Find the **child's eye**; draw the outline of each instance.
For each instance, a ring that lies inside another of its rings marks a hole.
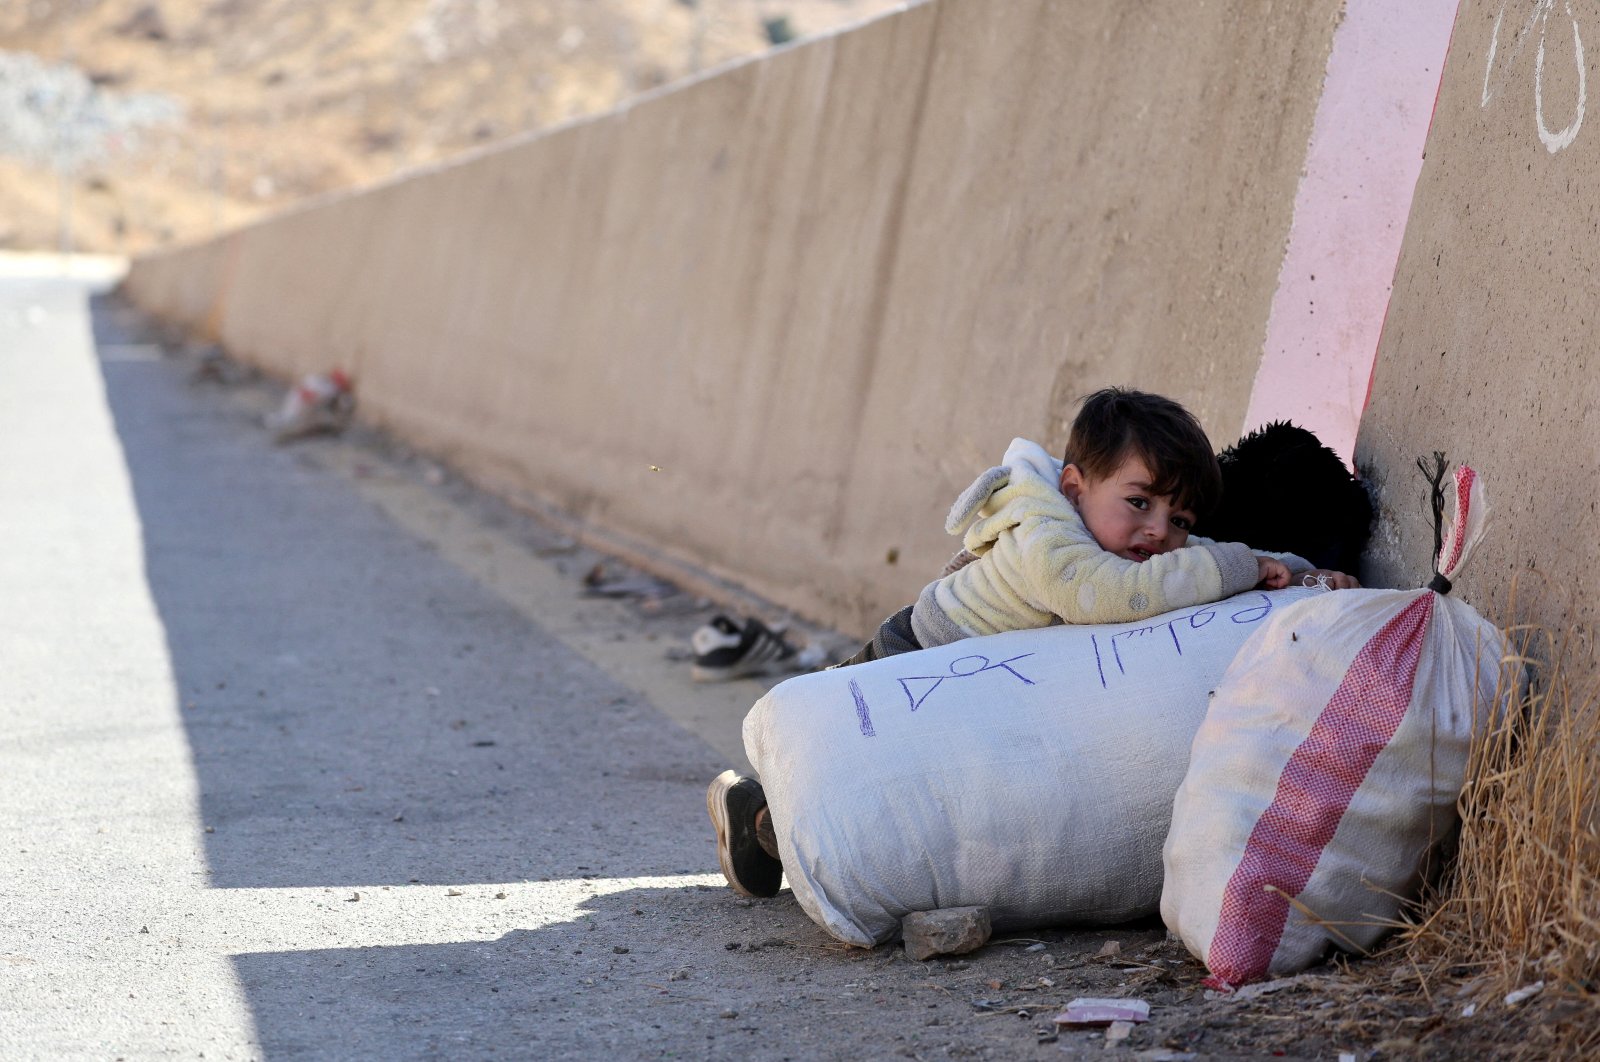
[[[1171,521],[1174,527],[1186,532],[1192,530],[1193,522],[1191,519],[1183,516],[1174,516]]]
[[[1138,496],[1134,496],[1127,499],[1128,503],[1137,509],[1143,511],[1149,509],[1149,503],[1148,499]]]

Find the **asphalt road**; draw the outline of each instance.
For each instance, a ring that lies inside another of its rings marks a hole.
[[[371,438],[318,439],[276,448],[258,422],[266,386],[195,381],[195,359],[161,346],[147,324],[103,294],[109,281],[87,265],[64,278],[55,259],[0,259],[0,1055],[0,1059],[825,1058],[1060,1053],[1060,1041],[1039,1045],[1034,1021],[972,1005],[990,980],[1038,978],[1107,935],[1052,939],[1047,950],[994,946],[969,962],[911,964],[898,949],[845,950],[807,920],[789,896],[744,902],[720,884],[702,799],[706,780],[739,757],[738,724],[761,684],[693,685],[674,649],[707,609],[672,598],[659,608],[582,596],[579,576],[592,559],[557,534]]]
[[[1380,996],[1362,1025],[1343,1021],[1373,984],[1330,968],[1254,997],[1207,998],[1201,968],[1155,923],[1085,931],[1053,929],[998,941],[969,956],[913,963],[898,946],[851,950],[810,922],[787,892],[763,902],[740,899],[721,883],[703,802],[705,782],[726,766],[744,764],[738,725],[764,683],[693,684],[684,657],[688,634],[714,610],[691,594],[613,599],[585,594],[583,575],[607,559],[365,429],[276,447],[261,423],[282,388],[172,344],[112,296],[106,263],[0,257],[0,1060],[572,1058],[821,1059],[1335,1057],[1417,1005]],[[1113,1051],[1100,1030],[1057,1029],[1050,1018],[1077,996],[1134,996],[1152,1003],[1152,1019]]]

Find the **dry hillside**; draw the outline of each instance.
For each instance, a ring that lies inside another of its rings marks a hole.
[[[69,242],[78,249],[126,252],[202,237],[321,192],[358,185],[506,137],[612,107],[617,101],[783,40],[829,30],[897,6],[889,0],[7,0],[0,4],[0,248],[46,248]]]

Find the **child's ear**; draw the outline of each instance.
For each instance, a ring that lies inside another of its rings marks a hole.
[[[1059,488],[1062,494],[1076,506],[1078,502],[1080,494],[1085,484],[1085,479],[1081,470],[1074,463],[1067,463],[1063,467],[1059,483]]]

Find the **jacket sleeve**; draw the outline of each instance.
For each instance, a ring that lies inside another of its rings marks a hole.
[[[1240,543],[1201,542],[1139,562],[1127,560],[1101,549],[1079,522],[1075,529],[1059,521],[1041,521],[1034,527],[1018,526],[1017,556],[1027,570],[1028,589],[1037,606],[1069,623],[1105,624],[1136,621],[1184,607],[1210,603],[1253,588],[1259,579],[1254,551]]]
[[[1312,570],[1316,567],[1313,563],[1298,555],[1288,552],[1280,552],[1251,548],[1253,553],[1278,560],[1284,563],[1293,575],[1298,575],[1304,572]],[[1190,545],[1213,545],[1218,544],[1213,540],[1202,536],[1192,535],[1189,540]]]

